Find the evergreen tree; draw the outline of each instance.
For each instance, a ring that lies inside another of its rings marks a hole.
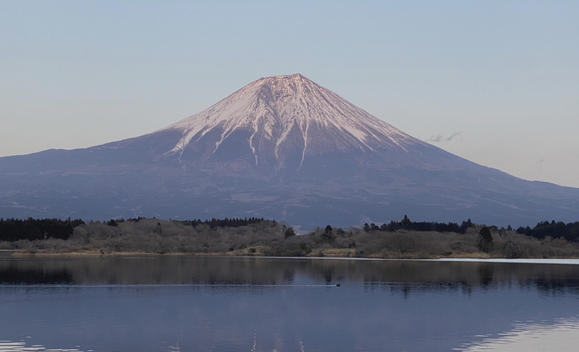
[[[284,236],[285,239],[295,236],[295,234],[294,230],[290,227],[285,231]]]
[[[492,251],[492,246],[493,238],[490,230],[488,227],[484,226],[485,227],[482,227],[477,238],[477,245],[479,250],[483,252],[488,252]]]

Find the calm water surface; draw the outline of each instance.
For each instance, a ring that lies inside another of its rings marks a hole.
[[[0,350],[67,349],[82,351],[421,351],[538,351],[542,350],[573,351],[579,340],[579,265],[567,265],[399,261],[322,260],[257,258],[190,257],[116,257],[69,259],[24,259],[0,258]],[[529,347],[521,348],[533,340]]]

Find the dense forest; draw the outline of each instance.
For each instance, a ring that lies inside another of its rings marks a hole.
[[[15,219],[0,219],[0,241],[10,241],[27,240],[31,241],[38,240],[43,240],[51,238],[66,240],[73,234],[74,228],[85,223],[81,220],[75,220],[45,219],[35,219],[29,218],[25,220]]]
[[[469,219],[460,223],[412,222],[406,215],[403,220],[380,224],[364,224],[362,228],[340,229],[329,225],[299,236],[293,228],[278,222],[261,218],[242,218],[181,221],[171,221],[143,218],[85,222],[79,219],[0,219],[0,249],[18,254],[59,254],[76,253],[97,255],[127,253],[158,254],[251,255],[278,256],[326,256],[394,258],[473,257],[539,258],[566,257],[579,257],[579,223],[540,222],[533,228],[503,228],[474,224]]]

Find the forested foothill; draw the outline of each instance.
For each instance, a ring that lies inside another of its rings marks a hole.
[[[244,256],[287,256],[389,258],[431,258],[454,257],[507,258],[579,258],[579,223],[540,222],[533,228],[528,227],[515,229],[475,224],[468,220],[460,223],[413,222],[406,216],[402,220],[379,224],[365,224],[360,228],[340,229],[329,225],[299,236],[293,228],[277,221],[260,218],[239,218],[183,221],[142,218],[84,222],[79,219],[0,219],[0,250],[18,255],[34,255],[70,254],[103,255],[128,253],[145,254],[237,255]]]

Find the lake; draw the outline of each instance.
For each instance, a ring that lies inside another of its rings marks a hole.
[[[156,351],[436,351],[574,351],[579,342],[579,261],[560,264],[378,260],[356,260],[166,256],[120,256],[87,258],[0,258],[0,351]]]

